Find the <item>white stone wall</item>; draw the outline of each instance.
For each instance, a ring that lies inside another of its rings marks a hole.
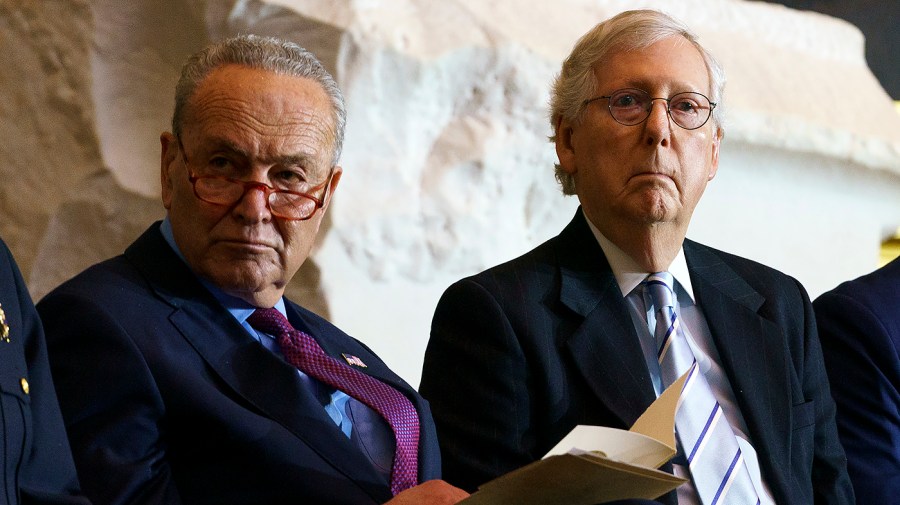
[[[802,280],[812,296],[874,268],[881,238],[900,225],[900,118],[864,63],[862,34],[842,21],[767,4],[734,0],[560,0],[553,2],[458,0],[274,0],[266,1],[166,0],[0,0],[0,132],[4,141],[0,150],[0,235],[10,244],[37,298],[86,266],[118,253],[163,212],[158,195],[158,134],[169,127],[174,83],[184,58],[213,39],[248,32],[291,38],[317,53],[345,91],[350,114],[343,160],[345,173],[314,255],[289,288],[289,295],[369,344],[404,378],[417,385],[434,305],[448,283],[519,254],[557,233],[571,217],[578,202],[560,195],[552,174],[554,158],[546,115],[549,84],[575,40],[597,22],[629,7],[659,7],[686,21],[727,68],[727,128],[719,173],[697,210],[689,237],[770,264]]]

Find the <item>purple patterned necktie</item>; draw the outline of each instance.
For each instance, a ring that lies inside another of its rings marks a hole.
[[[388,385],[361,372],[327,355],[311,336],[292,327],[287,319],[275,308],[264,309],[259,308],[246,320],[252,327],[276,337],[286,359],[304,373],[347,394],[376,411],[386,420],[395,435],[396,447],[391,476],[391,491],[394,495],[417,484],[418,472],[419,419],[416,409],[404,395]]]

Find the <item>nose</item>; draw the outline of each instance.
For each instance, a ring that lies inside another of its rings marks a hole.
[[[269,221],[272,217],[268,201],[270,192],[270,188],[264,183],[257,182],[248,184],[245,187],[244,193],[233,209],[233,213],[240,219],[250,223],[265,222]]]
[[[649,145],[660,144],[664,146],[668,145],[671,132],[671,124],[668,109],[668,101],[663,98],[651,98],[649,105],[649,114],[644,125],[644,130],[645,142]]]

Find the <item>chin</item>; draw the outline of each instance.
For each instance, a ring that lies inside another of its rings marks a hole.
[[[646,224],[655,224],[673,221],[677,218],[677,210],[665,200],[656,198],[651,200],[641,202],[629,209],[628,214],[634,221]]]
[[[228,292],[236,292],[251,293],[261,291],[274,284],[269,275],[261,271],[257,267],[256,271],[246,271],[237,266],[230,268],[217,268],[209,273],[206,277],[222,290]]]

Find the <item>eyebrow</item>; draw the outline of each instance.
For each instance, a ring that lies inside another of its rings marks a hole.
[[[261,158],[262,161],[276,165],[285,166],[301,166],[315,169],[316,167],[314,156],[306,153],[298,152],[300,153],[286,154],[269,159],[265,158]],[[213,153],[226,151],[248,160],[254,157],[247,150],[228,139],[216,137],[212,137],[206,141],[210,147],[207,152]]]
[[[248,151],[227,139],[217,137],[213,137],[207,139],[197,147],[209,154],[225,151],[235,154],[244,158],[249,158],[251,157]]]
[[[639,89],[646,92],[651,95],[655,94],[650,88],[662,84],[669,87],[670,89],[669,95],[672,95],[684,92],[696,92],[706,95],[710,93],[694,86],[682,81],[678,81],[667,83],[652,83],[646,79],[630,79],[623,82],[625,83],[615,89]]]
[[[314,169],[315,165],[313,157],[307,154],[299,153],[301,154],[285,155],[277,157],[276,164],[283,166],[298,166],[308,167]]]

